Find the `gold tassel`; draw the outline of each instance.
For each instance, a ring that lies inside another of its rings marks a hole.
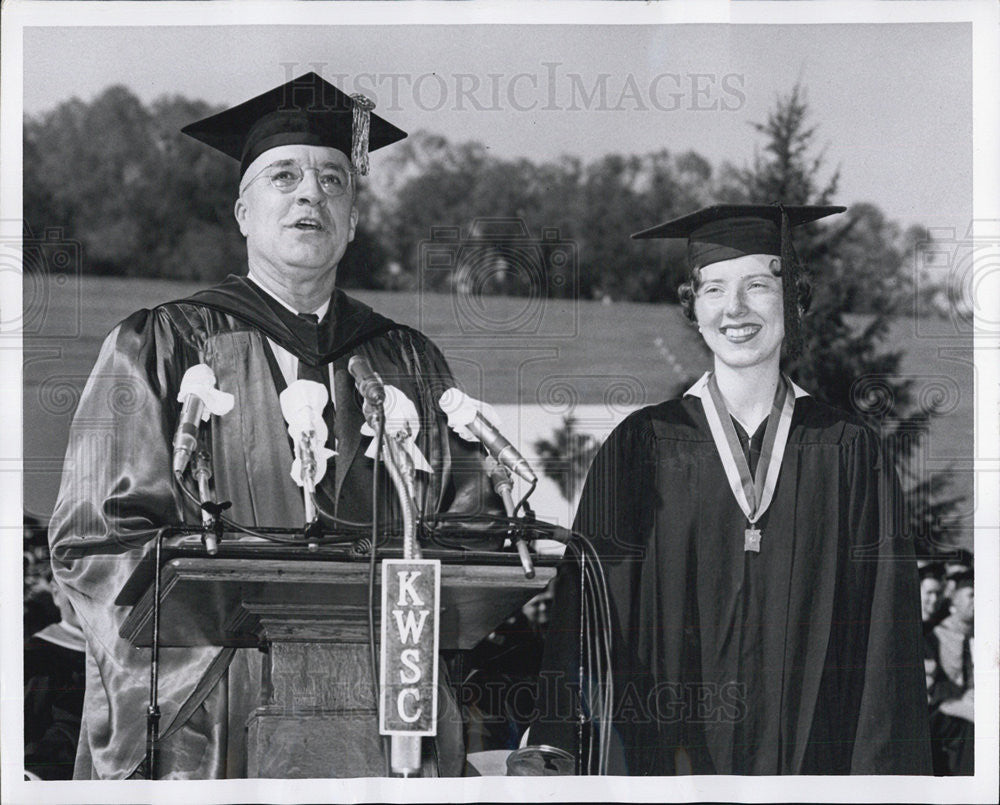
[[[375,107],[375,103],[361,93],[350,96],[354,102],[353,111],[351,161],[359,175],[367,175],[369,171],[369,153],[370,113]]]

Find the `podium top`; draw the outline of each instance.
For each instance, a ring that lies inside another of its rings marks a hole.
[[[314,552],[302,547],[259,542],[222,542],[216,555],[209,555],[198,542],[162,548],[160,636],[161,647],[208,645],[254,647],[266,641],[360,643],[368,640],[368,556],[354,556],[344,548],[321,548]],[[424,558],[442,560],[441,648],[471,648],[534,595],[542,591],[555,574],[556,557],[538,557],[535,579],[526,579],[516,553],[485,553],[424,549]],[[151,646],[155,553],[149,552],[123,587],[114,603],[134,608],[121,628],[121,636],[137,647]],[[379,551],[379,558],[400,558],[402,551]],[[380,595],[375,592],[376,614]]]

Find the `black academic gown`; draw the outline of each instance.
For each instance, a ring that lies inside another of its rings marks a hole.
[[[614,430],[591,466],[574,528],[590,537],[602,556],[611,600],[615,694],[610,773],[663,776],[682,772],[732,774],[930,774],[917,573],[910,538],[893,527],[890,516],[900,495],[895,472],[881,456],[877,435],[856,418],[804,396],[796,400],[790,433],[773,502],[759,523],[763,534],[760,554],[744,551],[745,518],[731,492],[699,398],[690,396],[637,411]],[[531,743],[555,745],[576,752],[577,738],[573,720],[578,678],[578,577],[568,560],[560,571],[543,666],[539,721],[531,729]]]
[[[178,388],[187,368],[201,362],[213,368],[219,388],[235,396],[234,410],[211,419],[208,439],[217,499],[233,501],[229,517],[245,525],[288,526],[303,522],[302,492],[289,475],[292,448],[277,397],[282,384],[267,337],[313,365],[334,364],[337,448],[330,493],[342,518],[369,520],[372,461],[363,456],[369,438],[360,436],[361,409],[345,364],[353,353],[363,354],[387,382],[400,388],[415,404],[422,419],[418,445],[435,471],[420,480],[418,491],[423,512],[496,512],[501,508],[482,469],[479,449],[453,436],[436,401],[454,382],[439,350],[417,331],[393,322],[337,291],[318,338],[309,344],[293,331],[285,309],[245,278],[231,277],[219,286],[187,299],[136,312],[114,328],[105,341],[79,403],[71,430],[60,494],[49,529],[54,575],[69,596],[87,638],[86,693],[76,776],[115,780],[135,774],[144,756],[149,654],[119,638],[119,629],[129,610],[112,603],[162,525],[199,522],[200,515],[176,488],[171,475],[171,444],[179,413]],[[163,649],[160,654],[161,770],[170,777],[211,778],[238,774],[242,721],[255,703],[248,697],[260,663],[258,652],[209,647]]]

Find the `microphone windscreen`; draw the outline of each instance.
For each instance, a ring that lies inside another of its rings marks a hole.
[[[185,373],[182,379],[177,400],[182,401],[187,395],[196,394],[203,398],[207,395],[207,391],[214,388],[216,384],[216,377],[212,369],[204,363],[200,363],[189,368]]]
[[[498,415],[495,409],[487,403],[472,398],[455,386],[443,392],[438,402],[440,408],[447,416],[449,425],[459,436],[467,441],[481,440],[472,428],[472,424],[478,415],[490,423],[499,421]]]
[[[308,429],[312,428],[316,420],[321,419],[323,410],[329,399],[329,394],[325,386],[321,383],[304,379],[298,379],[291,384],[278,396],[282,413],[289,426],[298,429]]]
[[[233,408],[234,398],[232,394],[216,389],[217,378],[211,368],[203,362],[189,368],[183,376],[177,398],[178,401],[186,404],[192,396],[197,396],[204,404],[202,419],[207,421],[211,414],[220,415],[226,414]]]

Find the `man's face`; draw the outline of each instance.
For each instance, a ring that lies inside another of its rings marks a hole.
[[[775,274],[780,262],[770,255],[746,255],[740,257],[711,264],[701,269],[694,305],[696,320],[705,342],[715,355],[715,360],[733,368],[755,366],[778,358],[784,334],[782,279]]]
[[[951,603],[951,611],[955,614],[963,621],[967,623],[972,623],[974,619],[974,589],[970,586],[964,586],[955,590],[952,596]]]
[[[336,187],[336,176],[349,175],[350,162],[346,155],[334,148],[306,145],[284,145],[266,151],[253,161],[246,171],[234,212],[242,234],[246,237],[250,265],[262,271],[276,271],[284,276],[308,278],[314,274],[335,270],[348,244],[354,237],[358,214],[354,204],[354,183],[339,195],[331,195],[329,191]],[[303,176],[295,187],[280,188],[271,180],[272,176],[285,183],[297,172]]]
[[[929,620],[933,615],[938,603],[940,597],[941,583],[938,579],[931,577],[922,579],[920,587],[922,618],[925,621]]]

